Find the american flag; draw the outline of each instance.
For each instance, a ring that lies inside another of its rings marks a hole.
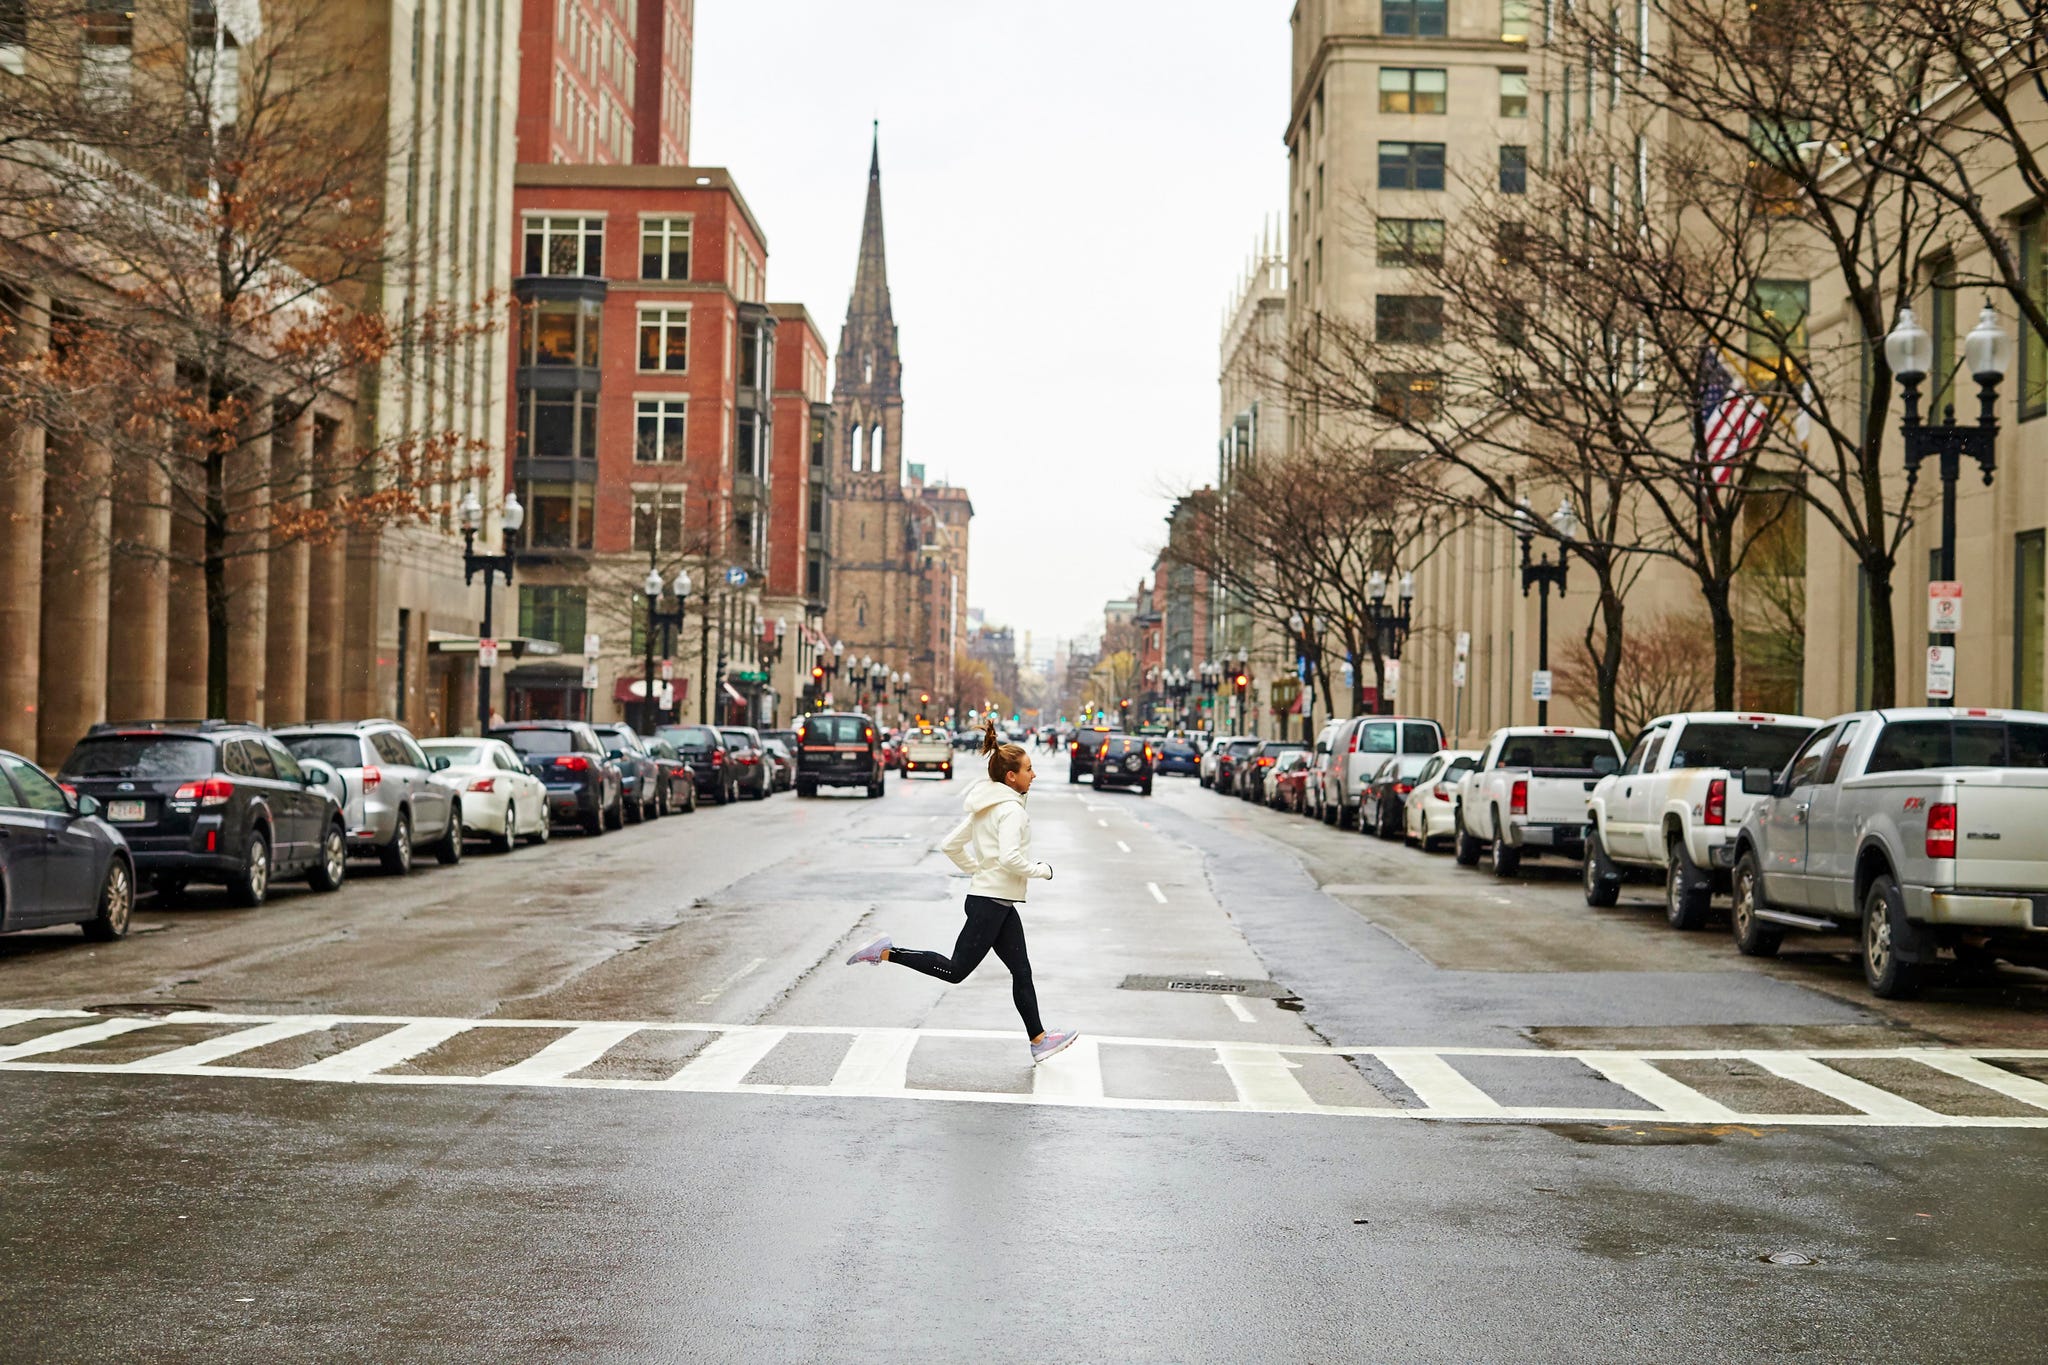
[[[1702,345],[1698,384],[1698,398],[1704,453],[1713,483],[1727,485],[1740,458],[1760,440],[1769,417],[1768,405],[1761,399],[1748,393],[1739,375],[1732,373],[1721,358],[1717,348],[1710,342]]]

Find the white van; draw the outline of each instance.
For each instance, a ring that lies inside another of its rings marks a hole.
[[[1432,719],[1395,716],[1367,716],[1332,722],[1318,738],[1314,787],[1309,802],[1325,823],[1348,829],[1355,828],[1363,789],[1383,762],[1390,756],[1434,754],[1444,747],[1441,726]]]

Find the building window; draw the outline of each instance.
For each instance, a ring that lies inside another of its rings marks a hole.
[[[1505,194],[1525,194],[1527,189],[1527,164],[1526,147],[1521,145],[1502,145],[1499,149],[1499,190]]]
[[[1527,43],[1530,31],[1530,17],[1529,0],[1501,0],[1501,41],[1515,43]]]
[[[1381,68],[1379,75],[1379,111],[1383,113],[1404,114],[1445,114],[1447,105],[1447,74],[1445,69],[1425,68],[1390,68]]]
[[[692,220],[688,218],[659,218],[641,220],[641,279],[685,281],[689,278]]]
[[[1379,341],[1389,343],[1433,344],[1441,341],[1443,329],[1443,300],[1437,295],[1391,295],[1377,295],[1375,302],[1376,336]]]
[[[1443,258],[1444,219],[1383,219],[1376,222],[1377,264],[1383,267],[1405,267],[1439,264]]]
[[[2014,619],[2014,670],[2012,704],[2020,709],[2041,710],[2048,701],[2048,686],[2044,686],[2044,629],[2044,613],[2048,613],[2048,533],[2038,529],[2018,534],[2015,539]]]
[[[592,549],[594,524],[590,484],[529,482],[524,489],[527,512],[524,532],[526,546],[538,549]]]
[[[637,399],[635,460],[641,462],[683,462],[686,458],[687,400],[682,398]]]
[[[600,336],[601,306],[596,300],[539,300],[526,303],[521,310],[522,327],[519,350],[519,364],[531,366],[568,366],[597,368]]]
[[[883,468],[885,439],[884,427],[879,422],[873,426],[870,450],[870,465],[873,470],[879,471]]]
[[[682,372],[687,370],[689,311],[688,307],[657,306],[640,308],[638,314],[638,368],[644,372]]]
[[[638,551],[669,552],[680,551],[683,547],[685,490],[679,487],[639,488],[633,491],[633,512],[632,549]]]
[[[855,473],[864,472],[865,428],[857,423],[850,430],[851,470]]]
[[[133,47],[134,8],[130,0],[88,0],[82,20],[85,45],[96,47]],[[25,30],[25,21],[18,26]]]
[[[1443,37],[1447,30],[1447,0],[1382,0],[1382,33],[1389,36]]]
[[[814,555],[808,558],[807,563],[806,588],[807,596],[815,601],[822,596],[822,560]]]
[[[582,586],[521,584],[519,600],[519,632],[522,637],[552,641],[568,652],[581,652],[588,622],[586,590]]]
[[[1380,142],[1379,148],[1378,189],[1442,191],[1445,181],[1445,145],[1438,143]]]
[[[1393,372],[1378,374],[1375,379],[1375,406],[1381,414],[1398,422],[1424,422],[1436,417],[1440,377],[1435,372]]]
[[[826,461],[826,442],[827,428],[825,420],[821,417],[815,417],[811,419],[809,438],[809,461],[811,469],[822,475]]]
[[[1495,338],[1500,344],[1512,348],[1518,348],[1526,345],[1527,337],[1528,309],[1521,301],[1509,299],[1502,302],[1495,318],[1494,331]]]
[[[522,459],[569,459],[594,460],[596,455],[597,393],[587,391],[553,392],[526,389],[520,396],[524,409],[519,454]]]
[[[1499,73],[1499,113],[1502,118],[1525,119],[1528,114],[1529,98],[1528,75],[1526,69],[1502,69]]]
[[[2018,413],[2021,419],[2041,416],[2048,411],[2048,338],[2023,315],[2020,320],[2021,343],[2019,353]],[[2040,308],[2048,311],[2048,251],[2044,251],[2044,228],[2048,228],[2048,218],[2038,211],[2023,221],[2019,228],[2019,261],[2022,281],[2028,297]]]
[[[742,407],[736,413],[737,472],[757,478],[765,477],[765,461],[760,448],[765,427],[759,412],[752,408]]]
[[[581,276],[596,277],[602,275],[602,243],[604,219],[596,217],[529,216],[525,221],[525,274],[532,276]]]
[[[1807,320],[1809,309],[1809,287],[1808,282],[1761,279],[1753,284],[1748,345],[1753,385],[1758,388],[1781,382],[1796,389],[1804,377],[1796,372],[1804,368],[1807,358]]]

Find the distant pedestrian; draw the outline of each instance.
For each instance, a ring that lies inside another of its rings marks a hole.
[[[1047,1031],[1040,1020],[1018,905],[1024,902],[1029,878],[1052,879],[1051,865],[1031,859],[1030,822],[1024,801],[1034,777],[1030,754],[1020,745],[1000,743],[993,719],[986,724],[981,751],[988,756],[988,780],[975,782],[964,795],[965,820],[947,836],[940,849],[972,878],[965,904],[966,919],[950,958],[935,952],[896,948],[885,934],[848,957],[848,965],[892,961],[954,985],[968,978],[992,949],[1012,974],[1013,1000],[1027,1031],[1034,1063],[1045,1060],[1075,1041],[1075,1031]]]

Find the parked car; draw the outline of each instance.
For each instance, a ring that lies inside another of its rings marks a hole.
[[[1440,750],[1427,760],[1415,778],[1413,787],[1403,808],[1405,839],[1426,851],[1433,849],[1439,840],[1450,838],[1454,832],[1455,797],[1457,784],[1464,773],[1476,767],[1481,755],[1478,750]]]
[[[1420,773],[1435,755],[1403,754],[1387,758],[1370,778],[1362,794],[1357,822],[1361,831],[1369,832],[1386,841],[1401,837],[1404,829],[1404,811]]]
[[[1149,741],[1141,736],[1111,733],[1105,737],[1097,750],[1091,773],[1093,785],[1099,790],[1111,787],[1135,787],[1145,796],[1152,795],[1154,774],[1153,751]]]
[[[473,837],[487,838],[497,852],[512,852],[522,838],[538,844],[547,843],[551,832],[547,788],[526,768],[519,755],[501,739],[456,737],[422,740],[419,745],[430,760],[446,760],[437,777],[461,792],[465,831]]]
[[[586,834],[595,836],[624,824],[624,801],[618,768],[607,760],[606,746],[592,726],[580,721],[522,721],[494,727],[490,736],[504,741],[517,752],[529,772],[546,786],[551,820],[577,823]]]
[[[1752,766],[1780,772],[1821,722],[1815,718],[1732,712],[1694,712],[1658,717],[1645,726],[1619,772],[1598,781],[1588,799],[1589,830],[1583,872],[1584,899],[1591,906],[1613,906],[1625,875],[1664,882],[1667,919],[1676,929],[1703,928],[1716,890],[1726,890],[1734,859],[1734,835],[1754,804],[1768,798],[1744,793],[1740,774]]]
[[[1317,819],[1332,824],[1337,823],[1336,808],[1325,801],[1325,790],[1333,784],[1328,772],[1335,760],[1334,743],[1337,735],[1350,721],[1340,717],[1329,720],[1318,734],[1311,749],[1310,770],[1306,792],[1307,810]]]
[[[126,840],[104,817],[104,806],[97,796],[69,793],[39,767],[20,755],[0,750],[0,932],[77,923],[91,940],[112,941],[127,935],[135,898],[136,874]]]
[[[1193,740],[1170,736],[1154,743],[1154,770],[1158,775],[1199,775],[1202,757]]]
[[[794,729],[760,730],[763,741],[774,740],[780,742],[789,760],[789,780],[778,787],[779,791],[793,788],[795,758],[800,742]]]
[[[1082,777],[1092,773],[1094,763],[1104,740],[1111,732],[1109,727],[1098,725],[1077,726],[1067,741],[1070,763],[1069,784],[1078,784]]]
[[[778,738],[765,733],[762,738],[763,751],[771,765],[773,791],[790,791],[794,784],[795,760],[793,752]]]
[[[350,853],[377,855],[386,873],[403,876],[411,870],[416,849],[431,847],[444,865],[459,862],[463,847],[462,804],[455,786],[436,780],[438,769],[408,729],[394,720],[373,719],[285,726],[274,733],[301,762],[316,760],[332,770],[337,780],[328,787],[346,814]]]
[[[61,783],[81,797],[92,795],[128,845],[134,873],[167,898],[177,898],[192,882],[222,884],[245,906],[261,905],[275,879],[304,876],[316,891],[337,891],[346,877],[347,836],[343,812],[328,787],[338,776],[322,762],[301,760],[266,730],[245,724],[212,720],[127,722],[92,726],[58,771]]]
[[[697,786],[692,765],[671,742],[656,736],[641,736],[644,745],[656,762],[659,774],[658,801],[662,814],[677,813],[694,813],[697,807]]]
[[[953,733],[953,747],[957,750],[978,751],[984,737],[983,731],[977,728],[967,727],[959,727]]]
[[[955,752],[946,731],[930,726],[921,726],[906,732],[901,749],[901,767],[905,777],[916,772],[940,772],[948,781],[953,778]]]
[[[696,792],[699,797],[708,797],[718,804],[728,804],[738,799],[738,766],[730,763],[725,740],[719,729],[706,725],[679,725],[659,728],[656,736],[669,742],[692,770]]]
[[[1299,814],[1304,812],[1308,780],[1313,767],[1313,754],[1305,748],[1284,754],[1269,773],[1266,784],[1270,793],[1266,801],[1270,807]]]
[[[797,787],[798,798],[814,798],[822,786],[860,786],[869,798],[883,796],[885,768],[881,760],[878,735],[872,719],[860,713],[817,713],[806,716],[798,727],[799,741]]]
[[[1204,789],[1216,787],[1218,766],[1228,746],[1242,737],[1235,736],[1219,736],[1212,741],[1201,755],[1199,770],[1199,782]]]
[[[725,742],[728,764],[735,767],[737,784],[741,793],[757,800],[767,799],[774,790],[773,763],[763,749],[758,731],[750,727],[720,727],[720,733]]]
[[[892,770],[900,770],[902,758],[898,734],[895,730],[885,730],[881,733],[880,748],[885,768]]]
[[[1575,857],[1583,855],[1587,816],[1585,798],[1600,778],[1620,769],[1624,755],[1612,731],[1581,727],[1507,727],[1494,731],[1477,767],[1463,776],[1458,790],[1455,832],[1457,862],[1472,866],[1490,848],[1493,873],[1503,877],[1515,874],[1525,853],[1552,851]]]
[[[1743,785],[1759,800],[1737,834],[1731,919],[1737,946],[1747,956],[1775,955],[1787,931],[1859,931],[1865,981],[1880,998],[1907,998],[1922,986],[1927,968],[1945,949],[1965,966],[1986,967],[2000,958],[2048,965],[2048,723],[2048,712],[1904,707],[1853,713],[1830,719],[1810,736],[1779,775],[1758,767],[1745,771]]]
[[[1241,765],[1262,741],[1258,737],[1236,737],[1218,746],[1220,751],[1212,784],[1212,790],[1229,795],[1237,795]]]
[[[621,722],[601,724],[594,727],[606,748],[606,758],[619,772],[622,796],[622,810],[625,823],[636,824],[661,815],[659,795],[659,766],[639,735],[630,725]]]
[[[1267,779],[1281,757],[1288,754],[1308,751],[1308,746],[1299,740],[1270,739],[1260,741],[1245,762],[1238,766],[1239,795],[1244,799],[1255,802],[1265,802],[1267,793]]]
[[[1443,747],[1441,727],[1433,720],[1417,717],[1366,716],[1346,720],[1325,732],[1331,747],[1329,757],[1319,770],[1320,788],[1310,802],[1322,813],[1326,823],[1349,829],[1357,822],[1365,786],[1389,756],[1431,755]]]

